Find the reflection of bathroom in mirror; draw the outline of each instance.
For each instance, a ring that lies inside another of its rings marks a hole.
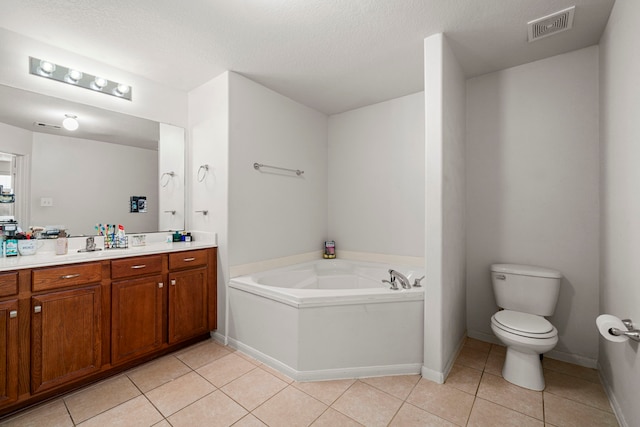
[[[18,89],[0,85],[0,153],[0,180],[9,179],[15,194],[15,203],[0,207],[0,215],[13,215],[23,230],[33,226],[66,229],[71,236],[96,234],[95,226],[99,223],[123,224],[128,234],[184,229],[184,129]],[[76,115],[81,127],[76,131],[67,131],[60,126],[66,114]],[[132,209],[131,199],[146,197],[146,208],[142,211]],[[161,180],[170,171],[173,176]]]

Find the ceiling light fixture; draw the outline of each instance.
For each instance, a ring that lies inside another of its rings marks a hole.
[[[30,74],[50,79],[99,92],[125,99],[132,101],[132,89],[129,85],[106,79],[102,77],[86,73],[74,68],[70,68],[48,61],[37,58],[29,57],[30,63],[29,68]]]
[[[79,127],[79,123],[77,119],[77,116],[69,114],[65,114],[65,118],[62,123],[62,125],[66,130],[73,131],[77,130]]]

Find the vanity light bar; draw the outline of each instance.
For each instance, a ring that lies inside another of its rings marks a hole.
[[[132,88],[125,84],[105,79],[101,76],[95,76],[78,70],[55,64],[49,61],[38,59],[39,58],[29,57],[29,66],[30,74],[58,81],[64,83],[121,98],[132,101]]]

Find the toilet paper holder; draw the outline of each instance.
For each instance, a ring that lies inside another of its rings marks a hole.
[[[636,341],[640,341],[640,329],[634,329],[633,322],[629,319],[623,319],[622,322],[626,327],[628,331],[624,331],[617,328],[610,328],[609,331],[610,334],[616,336],[626,336]]]

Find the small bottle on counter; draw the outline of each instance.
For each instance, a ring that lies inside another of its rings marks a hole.
[[[56,250],[55,248],[56,255],[63,255],[67,254],[68,250],[68,241],[65,230],[60,231],[60,232],[56,241]]]
[[[8,257],[17,256],[18,254],[18,244],[17,240],[13,238],[10,238],[5,241],[4,248],[5,256]]]

